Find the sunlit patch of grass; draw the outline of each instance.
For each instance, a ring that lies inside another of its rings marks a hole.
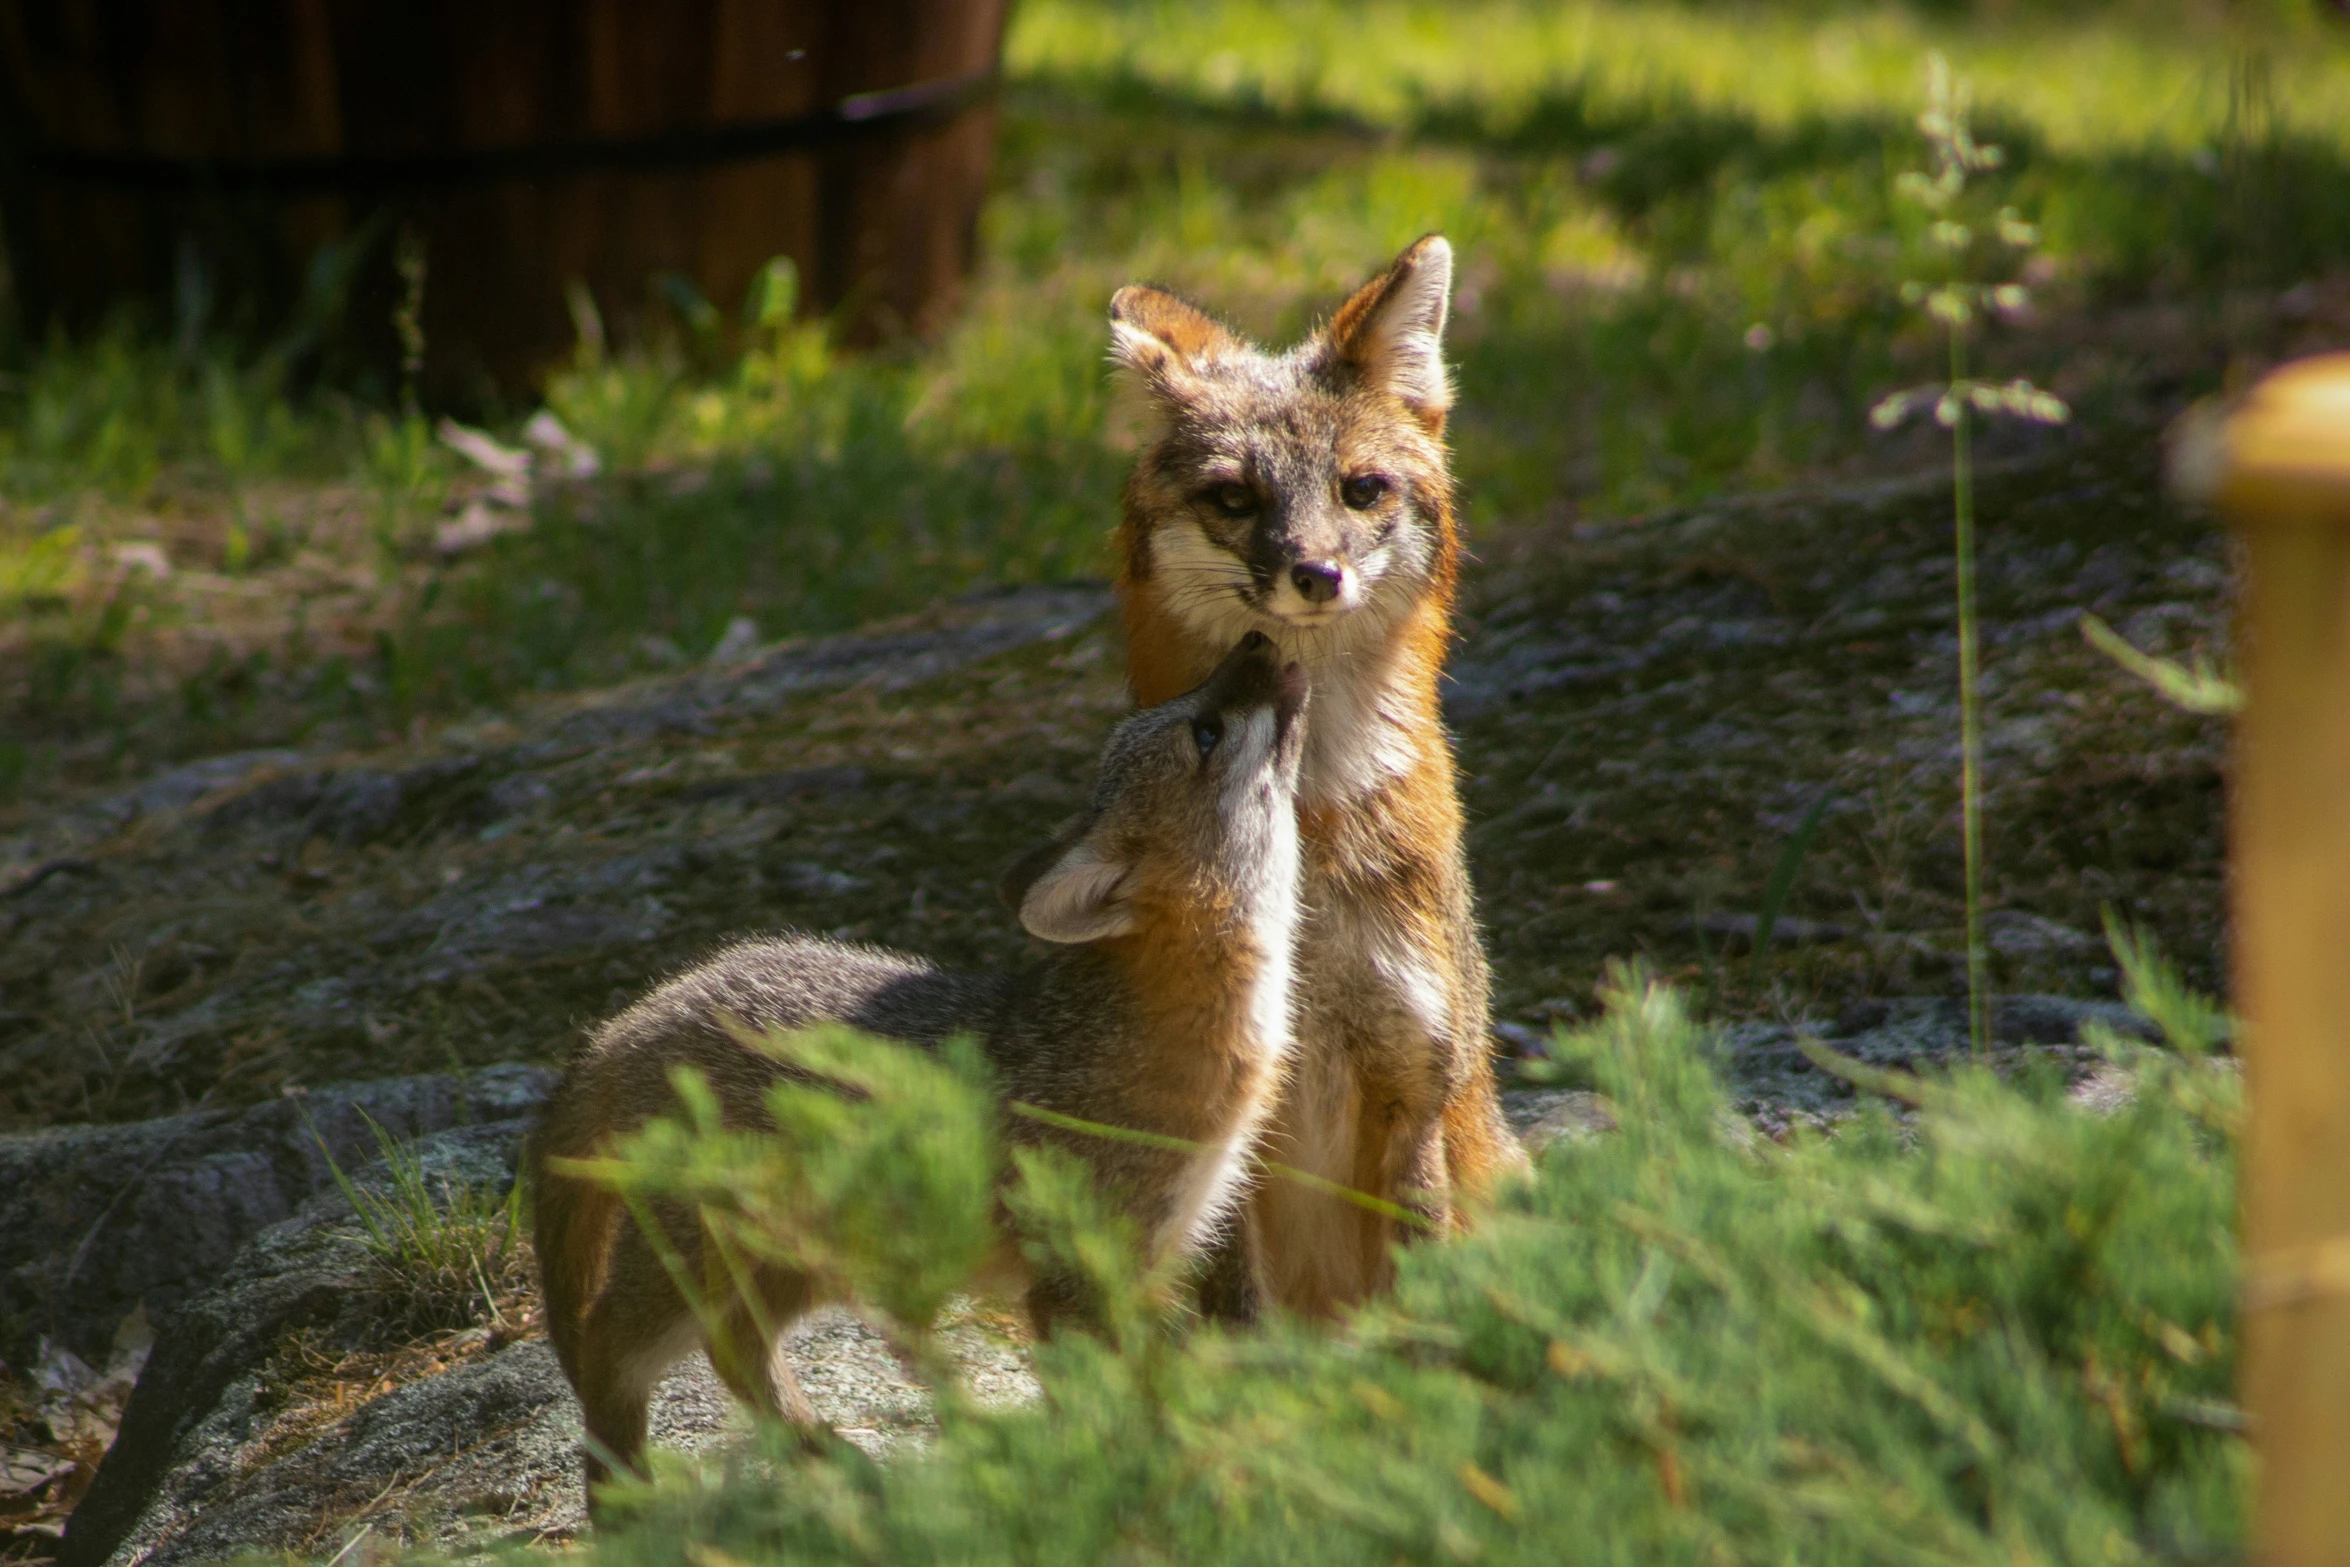
[[[409,1335],[463,1328],[485,1322],[502,1327],[529,1280],[530,1262],[521,1182],[510,1182],[503,1193],[461,1178],[431,1175],[416,1147],[398,1141],[369,1118],[379,1152],[382,1179],[364,1184],[347,1175],[320,1143],[332,1177],[348,1203],[378,1269],[379,1285],[395,1330]]]
[[[167,477],[196,475],[225,484],[261,474],[338,473],[345,467],[357,420],[347,409],[303,405],[291,399],[284,365],[266,355],[248,359],[216,344],[191,353],[154,339],[125,317],[82,341],[60,335],[29,356],[26,370],[0,390],[0,493],[20,501],[88,491],[143,497]]]
[[[0,536],[0,614],[29,614],[62,605],[80,584],[84,563],[80,556],[78,531],[70,525],[21,529],[12,536]]]
[[[2147,146],[2182,151],[2215,145],[2228,111],[2222,42],[2228,12],[2295,46],[2279,63],[2288,126],[2339,148],[2350,148],[2350,128],[2331,107],[2350,86],[2350,52],[2328,45],[2322,22],[2306,6],[2005,6],[1997,21],[1976,19],[1949,7],[1528,2],[1524,0],[1156,0],[1107,6],[1095,0],[1035,0],[1020,7],[1007,50],[1021,74],[1131,79],[1217,101],[1351,116],[1385,127],[1410,128],[1431,103],[1472,105],[1489,127],[1509,126],[1565,87],[1586,98],[1598,114],[1639,112],[1666,98],[1699,112],[1729,112],[1778,130],[1833,116],[1885,116],[1915,93],[1919,59],[1939,46],[1979,85],[1988,115],[2025,124],[2052,150],[2084,154]]]
[[[1405,241],[1442,229],[1462,259],[1449,345],[1463,393],[1452,431],[1469,519],[1480,536],[1535,518],[1632,514],[1827,474],[1898,469],[1928,455],[1868,431],[1872,402],[1931,373],[1939,344],[1894,297],[1919,226],[1893,185],[1920,154],[1912,120],[1930,45],[1976,80],[1983,120],[2010,151],[2008,200],[2042,231],[2037,322],[1985,333],[1978,373],[2049,384],[2094,428],[2144,424],[2217,379],[2227,353],[2281,351],[2273,301],[2288,285],[2350,269],[2350,44],[2285,14],[2221,26],[2204,5],[1938,8],[1211,0],[1197,6],[1035,0],[1014,17],[997,173],[964,311],[937,341],[851,356],[801,312],[788,266],[769,269],[745,299],[703,301],[675,288],[630,341],[581,309],[579,351],[541,390],[547,406],[603,456],[604,476],[542,497],[532,529],[447,558],[429,544],[471,481],[424,419],[297,382],[285,354],[116,331],[41,348],[0,398],[0,703],[26,726],[19,776],[101,777],[145,758],[234,745],[348,743],[539,690],[607,681],[705,654],[738,618],[770,637],[831,629],[988,585],[1101,575],[1133,427],[1110,392],[1101,315],[1118,284],[1144,278],[1178,288],[1269,341],[1294,337]],[[122,601],[111,549],[154,537],[181,571]],[[2257,139],[2231,119],[2230,70],[2265,51],[2271,88]],[[306,522],[273,500],[290,485],[351,496]],[[305,558],[343,573],[331,594]]]

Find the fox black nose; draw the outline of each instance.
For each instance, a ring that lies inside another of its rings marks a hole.
[[[1291,581],[1298,592],[1309,604],[1328,603],[1337,597],[1344,580],[1344,569],[1335,563],[1314,561],[1299,563],[1291,568]]]

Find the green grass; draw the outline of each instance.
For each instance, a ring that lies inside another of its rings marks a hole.
[[[522,1183],[510,1182],[502,1193],[473,1181],[446,1176],[434,1179],[414,1145],[401,1143],[363,1113],[378,1147],[377,1175],[362,1181],[347,1174],[320,1140],[320,1150],[378,1268],[377,1292],[384,1298],[394,1335],[412,1335],[500,1320],[529,1275]]]
[[[352,738],[699,656],[741,615],[770,635],[833,629],[986,584],[1100,575],[1132,426],[1109,393],[1101,314],[1115,285],[1142,276],[1176,285],[1269,337],[1296,333],[1405,241],[1442,228],[1460,251],[1458,460],[1476,529],[1563,515],[1622,514],[1815,475],[1913,464],[1922,454],[1867,429],[1873,399],[1932,371],[1936,344],[1895,295],[1923,243],[1923,217],[1893,193],[1922,150],[1913,124],[1929,47],[1977,82],[1984,133],[2009,149],[2005,196],[2043,229],[2039,319],[1985,337],[1979,372],[2047,382],[2095,429],[2145,422],[2219,380],[2229,355],[2282,347],[2268,304],[2283,286],[2350,268],[2350,32],[2246,7],[2225,27],[2203,6],[1931,8],[1733,5],[1031,0],[1014,17],[1003,135],[970,306],[939,343],[857,358],[833,353],[821,325],[783,326],[771,294],[654,314],[647,340],[583,354],[545,387],[545,401],[606,454],[616,476],[542,505],[536,529],[444,563],[425,544],[465,471],[417,422],[318,387],[319,303],[255,350],[124,324],[88,340],[21,347],[0,408],[0,705],[13,732],[0,780],[103,776],[168,755],[235,745]],[[224,589],[115,568],[114,545],[150,536]],[[296,581],[305,553],[347,563],[373,584],[330,607]],[[2257,54],[2271,86],[2255,104],[2230,89]]]
[[[1420,127],[1432,105],[1461,106],[1491,128],[1522,127],[1564,96],[1583,100],[1594,119],[1643,120],[1667,104],[1691,120],[1741,121],[1783,135],[1833,120],[1907,121],[1927,51],[1943,47],[1977,84],[1994,122],[2027,128],[2050,154],[2101,158],[2127,148],[2187,153],[2213,145],[2227,114],[2226,74],[2214,71],[2215,53],[2237,39],[2290,47],[2278,59],[2286,125],[2339,151],[2350,147],[2350,127],[2331,106],[2350,66],[2307,6],[2114,4],[1986,7],[1799,4],[1520,3],[1516,0],[1170,0],[1029,0],[1021,8],[1011,50],[1016,68],[1036,76],[1117,78],[1280,114],[1343,115],[1402,130]]]
[[[812,1455],[776,1431],[752,1459],[700,1467],[674,1461],[626,1494],[591,1549],[614,1567],[721,1561],[1191,1562],[2122,1562],[2232,1559],[2243,1539],[2249,1454],[2230,1395],[2235,1343],[2232,1138],[2241,1107],[2236,1076],[2205,1057],[2213,1017],[2122,939],[2139,1004],[2171,1026],[2171,1050],[2103,1041],[2135,1093],[2106,1113],[2072,1103],[2056,1074],[2004,1082],[1982,1067],[1924,1080],[1821,1060],[1916,1108],[1866,1111],[1835,1134],[1776,1143],[1733,1135],[1704,1041],[1670,991],[1620,971],[1604,1020],[1558,1045],[1606,1094],[1619,1130],[1554,1148],[1471,1240],[1408,1250],[1395,1296],[1336,1332],[1288,1326],[1232,1337],[1136,1309],[1134,1263],[1085,1213],[1088,1184],[1025,1171],[1013,1206],[1041,1229],[1035,1244],[1089,1278],[1104,1303],[1104,1335],[1062,1334],[1036,1352],[1043,1400],[1007,1413],[946,1396],[935,1446],[882,1468],[839,1441]],[[770,1157],[714,1141],[691,1189],[708,1199],[717,1158],[731,1148],[747,1178]],[[840,1112],[891,1119],[888,1105]]]

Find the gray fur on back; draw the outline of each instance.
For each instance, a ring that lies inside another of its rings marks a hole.
[[[740,941],[659,987],[597,1030],[588,1048],[591,1053],[625,1049],[696,1033],[727,1039],[720,1019],[730,1017],[755,1027],[797,1028],[832,1020],[906,1042],[935,1043],[958,1031],[986,1032],[1001,999],[1001,981],[944,970],[923,958],[889,950],[786,935]]]
[[[622,1133],[673,1108],[672,1066],[694,1067],[710,1082],[730,1123],[757,1120],[765,1088],[792,1070],[736,1039],[728,1024],[791,1029],[835,1021],[903,1042],[930,1045],[960,1032],[984,1037],[994,1031],[1005,987],[1000,980],[948,971],[914,955],[802,937],[783,936],[739,941],[663,984],[594,1031],[573,1061],[541,1127],[554,1146],[588,1146],[596,1128]]]

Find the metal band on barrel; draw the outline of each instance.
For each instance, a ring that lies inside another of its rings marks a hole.
[[[850,96],[827,108],[784,119],[734,122],[642,136],[477,149],[263,158],[205,158],[77,149],[36,142],[23,147],[25,160],[34,174],[126,189],[314,194],[425,188],[603,172],[675,169],[720,165],[809,150],[957,116],[996,89],[1000,73],[992,68]]]

